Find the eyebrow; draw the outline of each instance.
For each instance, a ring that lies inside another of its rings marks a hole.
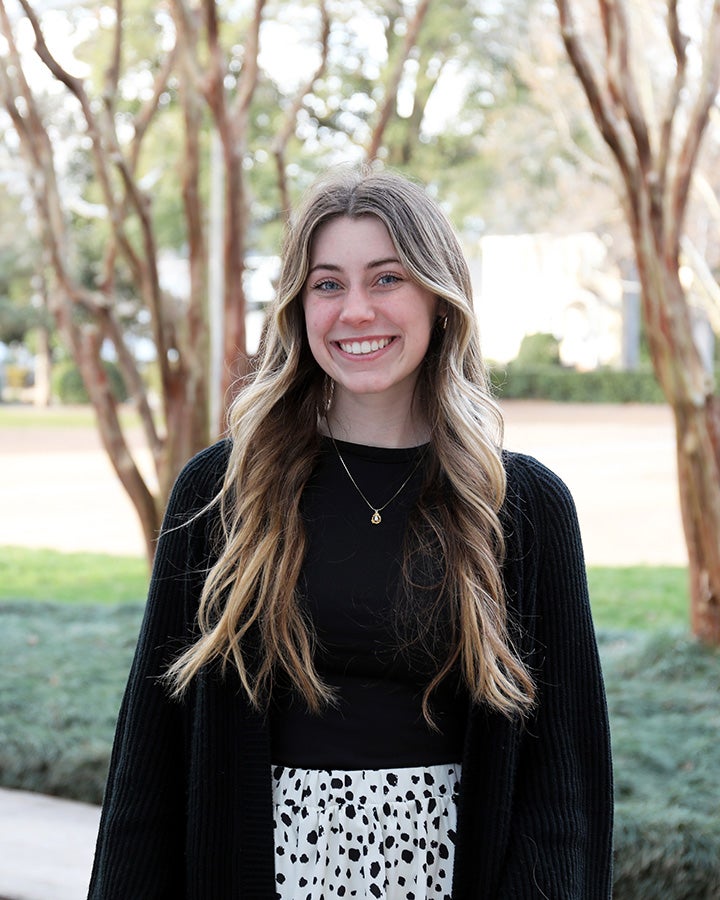
[[[402,265],[400,261],[397,257],[387,257],[381,259],[369,261],[365,267],[367,271],[369,270],[390,264]],[[319,269],[335,272],[341,271],[342,267],[338,265],[330,263],[317,263],[309,269],[308,275]]]

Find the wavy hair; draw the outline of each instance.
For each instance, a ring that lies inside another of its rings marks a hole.
[[[224,484],[218,498],[222,535],[219,557],[204,581],[198,616],[199,637],[169,666],[168,679],[174,694],[180,697],[204,665],[234,666],[249,700],[258,708],[266,706],[276,674],[282,669],[313,712],[335,699],[318,674],[313,661],[314,635],[303,611],[297,586],[307,543],[299,503],[319,453],[318,419],[326,412],[330,397],[326,376],[314,360],[307,341],[302,302],[313,238],[319,226],[336,217],[375,216],[385,225],[408,276],[443,300],[447,318],[444,328],[435,328],[418,380],[417,395],[429,423],[428,474],[405,544],[404,582],[409,593],[413,588],[413,561],[430,551],[442,573],[436,604],[449,617],[451,638],[446,658],[436,660],[436,674],[426,688],[422,708],[431,725],[429,698],[440,681],[458,666],[472,698],[509,716],[527,713],[534,701],[534,682],[510,639],[502,577],[504,542],[499,514],[505,495],[505,473],[501,458],[502,419],[492,396],[481,355],[468,268],[457,237],[444,213],[420,186],[395,173],[362,167],[336,169],[313,184],[286,230],[277,294],[262,342],[257,369],[232,404],[228,417],[232,448]]]

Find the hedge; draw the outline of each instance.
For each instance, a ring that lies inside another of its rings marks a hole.
[[[695,642],[689,635],[677,632],[599,631],[610,711],[616,776],[615,900],[709,900],[720,896],[720,827],[717,773],[720,769],[720,692],[718,688],[720,654]],[[0,605],[0,653],[4,667],[4,689],[0,697],[0,785],[38,791],[97,803],[101,801],[115,721],[142,614],[142,603],[117,606],[71,606],[64,604],[7,602]]]
[[[604,368],[590,371],[579,371],[551,365],[526,366],[510,363],[504,367],[491,367],[491,378],[497,394],[502,399],[539,399],[563,402],[596,403],[664,403],[665,399],[652,371],[648,370],[624,371]]]

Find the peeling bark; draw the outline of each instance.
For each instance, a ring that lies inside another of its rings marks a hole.
[[[669,44],[674,54],[675,72],[657,135],[650,132],[648,111],[642,108],[630,65],[631,39],[626,3],[621,0],[598,0],[599,18],[603,26],[605,57],[602,68],[592,59],[577,30],[573,16],[573,0],[556,0],[566,52],[584,89],[597,124],[618,165],[622,179],[622,197],[634,245],[640,281],[643,311],[654,370],[675,419],[680,503],[688,552],[692,631],[700,640],[720,646],[720,403],[711,374],[705,371],[693,335],[690,311],[679,277],[680,246],[694,167],[720,83],[720,0],[715,0],[706,28],[702,75],[696,85],[687,84],[686,54],[689,40],[680,30],[676,0],[668,0],[667,28]],[[684,114],[682,135],[675,126],[680,110]]]

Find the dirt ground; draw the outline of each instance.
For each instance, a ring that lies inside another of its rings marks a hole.
[[[506,447],[534,455],[564,478],[575,497],[589,565],[661,564],[684,565],[687,560],[678,505],[673,425],[670,411],[664,406],[612,406],[513,401],[503,404],[506,421]],[[143,544],[136,516],[92,429],[27,427],[0,430],[0,545],[22,546],[135,555],[143,554]],[[140,462],[148,463],[139,447]]]

